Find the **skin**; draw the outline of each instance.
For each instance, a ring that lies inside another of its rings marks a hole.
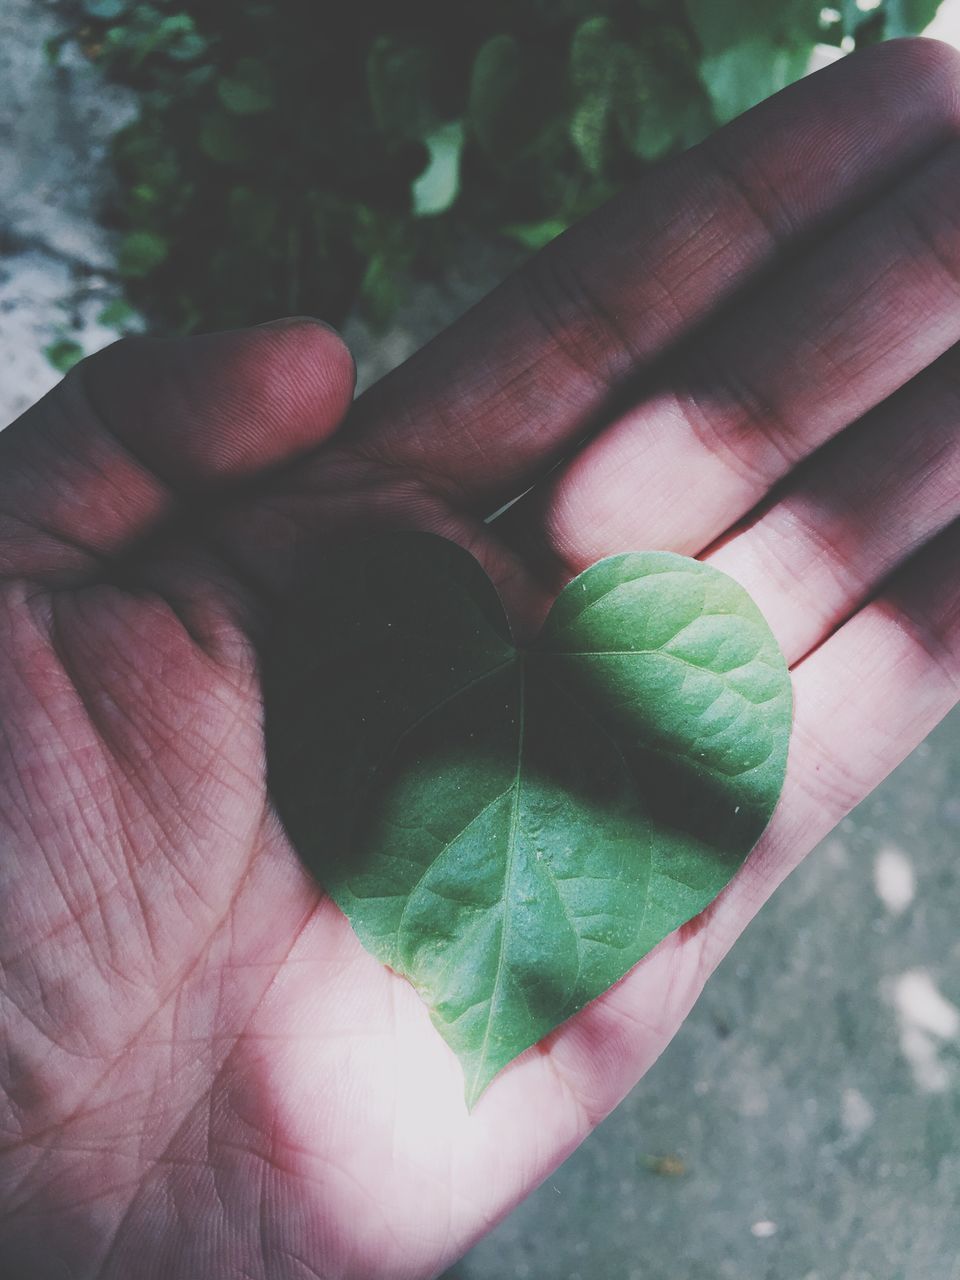
[[[712,970],[770,893],[826,832],[896,765],[958,700],[960,672],[960,61],[946,46],[918,40],[875,48],[787,91],[675,161],[563,238],[345,414],[352,395],[352,362],[336,335],[309,320],[179,342],[124,342],[87,361],[0,438],[0,1016],[0,1263],[15,1276],[403,1280],[436,1275],[537,1185],[634,1086],[679,1027]],[[663,942],[618,985],[505,1070],[468,1117],[459,1067],[409,987],[362,951],[343,918],[301,869],[266,795],[256,645],[272,612],[322,543],[357,527],[429,528],[466,545],[492,574],[521,628],[534,628],[557,585],[601,555],[650,546],[705,556],[743,582],[765,612],[792,664],[797,706],[787,785],[776,817],[743,870],[708,911]],[[521,492],[527,494],[491,526],[481,518]]]

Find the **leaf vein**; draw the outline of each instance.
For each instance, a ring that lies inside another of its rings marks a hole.
[[[462,837],[496,805],[509,794],[513,786],[512,784],[492,799],[466,823],[464,827],[446,842],[434,857],[429,861],[412,887],[405,891],[407,896],[396,930],[396,943],[399,954],[401,946],[401,936],[407,913],[414,898],[423,885],[424,881],[438,863]],[[447,896],[428,888],[434,895],[443,898]],[[450,901],[457,900],[446,898]]]
[[[467,693],[508,666],[515,659],[511,656],[446,695],[422,713],[410,724],[403,729],[373,769],[368,784],[372,785],[373,781],[395,755],[405,740],[425,722],[458,698]]]
[[[496,999],[501,983],[507,951],[508,928],[510,916],[509,907],[516,852],[516,839],[519,815],[522,763],[525,735],[525,675],[522,662],[518,665],[519,677],[517,715],[518,725],[518,741],[514,784],[515,794],[507,845],[503,900],[504,907],[499,950],[486,1027],[477,1065],[474,1072],[473,1088],[475,1088],[486,1061]]]

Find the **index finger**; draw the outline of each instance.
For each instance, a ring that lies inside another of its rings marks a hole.
[[[366,459],[412,471],[479,511],[514,497],[603,421],[604,406],[624,383],[651,366],[688,332],[766,267],[891,183],[955,135],[960,117],[960,58],[948,45],[915,38],[874,47],[798,83],[724,128],[700,146],[652,170],[631,189],[561,237],[436,340],[361,397],[342,446]]]

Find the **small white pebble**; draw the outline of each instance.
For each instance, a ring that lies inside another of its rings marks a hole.
[[[767,1239],[772,1237],[777,1233],[778,1227],[775,1222],[768,1220],[761,1220],[752,1224],[750,1229],[753,1236],[759,1239]]]
[[[915,878],[911,862],[901,850],[890,844],[881,848],[876,855],[874,863],[874,885],[876,893],[891,914],[900,915],[912,902],[916,892]]]
[[[848,1088],[843,1091],[840,1111],[841,1121],[844,1131],[854,1138],[858,1138],[872,1126],[876,1118],[874,1108],[859,1090],[855,1088]]]
[[[936,986],[929,973],[922,969],[914,969],[903,973],[896,979],[893,990],[894,1003],[904,1024],[914,1026],[927,1033],[944,1040],[960,1038],[960,1009],[944,997]]]

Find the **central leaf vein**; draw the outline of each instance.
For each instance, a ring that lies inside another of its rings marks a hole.
[[[598,717],[589,711],[570,693],[569,689],[547,676],[548,681],[554,686],[583,717],[591,722],[609,742],[621,763],[627,777],[631,779],[632,787],[636,795],[636,783],[620,744]],[[637,933],[642,932],[650,900],[650,880],[652,876],[653,864],[652,834],[647,823],[644,828],[647,839],[646,853],[648,873],[648,879],[637,927]],[[580,936],[574,928],[578,949],[578,982],[583,958]],[[551,866],[550,870],[560,896],[559,882]],[[570,996],[571,1001],[576,1000],[576,982]],[[595,878],[578,876],[569,878]]]
[[[497,1000],[507,960],[510,908],[519,819],[523,755],[525,732],[525,674],[522,656],[518,656],[517,720],[518,724],[517,749],[514,788],[515,792],[505,855],[505,871],[503,897],[503,917],[498,955],[486,1026],[474,1075],[473,1090],[484,1071]]]

